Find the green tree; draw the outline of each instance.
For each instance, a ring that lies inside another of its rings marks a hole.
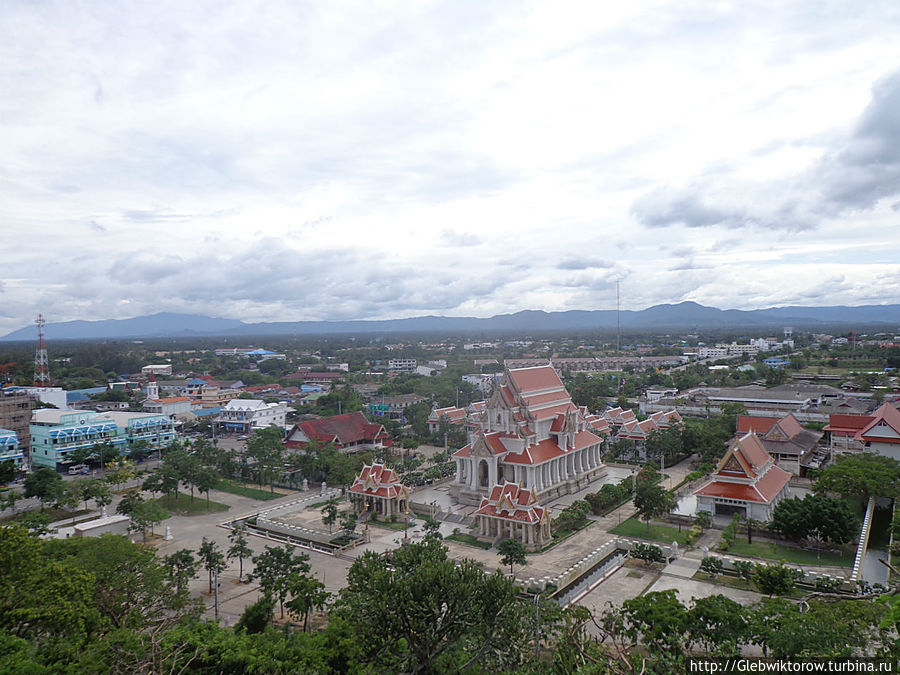
[[[285,450],[283,443],[283,432],[279,429],[271,428],[260,430],[253,433],[247,442],[247,455],[255,460],[258,481],[260,486],[266,483],[270,484],[270,491],[274,492],[274,482],[282,474]]]
[[[243,558],[249,558],[252,554],[252,550],[249,546],[247,538],[247,531],[245,526],[235,526],[229,534],[229,540],[231,544],[226,554],[229,560],[235,559],[239,559],[239,581],[241,581],[243,574]]]
[[[26,476],[24,483],[24,491],[25,497],[36,497],[40,500],[41,506],[43,512],[45,503],[57,501],[62,495],[63,489],[63,481],[60,475],[55,471],[46,467],[39,467],[30,474]]]
[[[355,532],[357,525],[357,515],[351,511],[346,511],[341,514],[340,521],[341,528],[347,538],[351,538]]]
[[[131,520],[129,527],[129,531],[138,531],[142,533],[143,540],[146,541],[146,533],[149,528],[152,536],[155,526],[164,520],[169,517],[169,513],[163,509],[156,501],[147,501],[141,500],[135,504],[128,515]]]
[[[225,569],[226,565],[225,555],[221,551],[216,543],[203,537],[200,548],[198,550],[198,555],[203,568],[208,572],[209,592],[212,594],[215,575]]]
[[[365,552],[349,569],[347,582],[332,610],[332,620],[346,623],[355,634],[367,636],[359,647],[363,665],[375,672],[460,672],[476,662],[481,670],[505,672],[521,667],[533,650],[534,610],[532,603],[517,601],[515,586],[499,572],[488,576],[471,560],[458,563],[448,559],[441,540],[427,538],[421,542],[409,544],[393,551],[389,561],[374,552]],[[539,609],[543,622],[554,621],[560,612],[545,603]],[[551,632],[549,627],[541,631],[544,636]]]
[[[218,483],[220,479],[217,472],[213,468],[200,466],[193,476],[193,484],[201,494],[206,493],[207,509],[209,508],[210,497],[209,493]]]
[[[786,594],[793,586],[796,580],[797,576],[795,571],[782,565],[768,565],[757,564],[754,569],[753,580],[761,593],[772,595]]]
[[[20,471],[13,460],[4,460],[0,462],[0,485],[5,485],[13,481],[20,472]]]
[[[688,612],[688,633],[692,642],[703,643],[706,653],[724,656],[737,656],[741,653],[739,646],[747,641],[749,634],[748,626],[743,605],[720,594],[702,598],[694,598],[692,607]]]
[[[309,571],[308,555],[296,552],[292,546],[286,544],[281,547],[271,547],[267,546],[263,552],[253,557],[254,569],[253,573],[247,576],[248,581],[258,580],[261,589],[279,602],[281,610],[281,616],[284,617],[284,603],[288,595],[288,582],[292,574],[303,574]]]
[[[271,622],[275,601],[271,596],[264,594],[256,601],[246,607],[235,627],[235,631],[250,634],[259,634],[264,632]]]
[[[181,549],[173,553],[164,557],[163,562],[168,571],[168,577],[171,583],[181,591],[186,592],[188,588],[189,583],[197,574],[199,563],[194,557],[193,552],[189,549]]]
[[[648,480],[638,480],[635,488],[634,504],[640,516],[646,523],[649,531],[650,520],[666,515],[676,506],[676,497],[660,485]]]
[[[674,672],[679,671],[688,645],[685,635],[689,622],[688,610],[678,601],[675,589],[670,589],[665,591],[654,591],[624,602],[622,608],[624,619],[625,634],[634,642],[641,642],[657,653],[665,657],[664,661]]]
[[[135,477],[137,473],[136,466],[134,462],[123,457],[117,457],[112,461],[107,463],[106,468],[107,468],[106,479],[109,482],[117,486]]]
[[[522,543],[518,539],[509,538],[500,542],[497,546],[498,554],[502,556],[500,561],[502,565],[509,565],[510,569],[510,575],[513,574],[513,564],[527,565],[526,551]]]
[[[794,498],[783,500],[777,504],[773,512],[772,529],[791,539],[800,539],[814,537],[840,545],[852,540],[855,536],[858,528],[858,520],[850,506],[843,500],[830,498],[820,493],[808,494],[803,498]]]
[[[56,500],[56,506],[59,508],[70,509],[72,513],[72,522],[74,525],[75,517],[75,513],[78,505],[82,499],[83,490],[81,485],[78,481],[63,482],[63,487]]]
[[[297,572],[292,572],[286,581],[286,592],[290,599],[284,603],[291,613],[303,617],[303,631],[307,631],[309,627],[309,619],[312,609],[323,609],[331,594],[326,591],[324,583],[311,576]]]
[[[900,495],[900,464],[894,459],[886,456],[869,453],[861,453],[857,455],[846,455],[839,457],[836,463],[823,470],[814,486],[815,492],[833,492],[846,496],[860,496],[867,500],[870,496],[893,497]]]
[[[684,451],[681,427],[673,426],[666,429],[654,429],[649,433],[645,443],[648,456],[658,458],[663,456],[668,464],[680,457]]]
[[[17,524],[26,529],[34,536],[41,536],[49,533],[48,525],[52,522],[52,518],[49,514],[41,512],[32,512],[23,513],[17,520]]]
[[[25,497],[21,494],[11,489],[5,492],[0,499],[0,503],[3,509],[9,508],[15,516],[16,510],[16,502]]]
[[[328,500],[321,510],[322,518],[322,522],[329,527],[329,535],[332,531],[332,528],[338,517],[338,502],[336,498],[333,498]]]

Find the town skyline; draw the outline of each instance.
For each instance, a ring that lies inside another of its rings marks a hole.
[[[178,312],[261,321],[400,319],[426,315],[486,317],[532,309],[548,311],[615,309],[618,282],[623,310],[690,301],[723,309],[888,304],[900,297],[900,127],[900,13],[894,3],[873,1],[842,6],[653,2],[613,8],[586,3],[386,6],[271,3],[252,9],[240,3],[159,3],[151,11],[114,3],[93,7],[5,2],[0,48],[4,164],[0,178],[0,206],[7,259],[0,277],[0,335],[32,323],[39,312],[54,321]]]

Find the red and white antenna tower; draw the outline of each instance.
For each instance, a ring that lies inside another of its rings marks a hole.
[[[44,338],[44,326],[46,322],[41,313],[35,321],[38,327],[38,346],[36,351],[35,362],[34,385],[40,387],[46,387],[50,385],[49,366],[48,356]]]

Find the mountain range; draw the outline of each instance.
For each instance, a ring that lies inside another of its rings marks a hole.
[[[442,333],[446,334],[583,331],[609,331],[617,328],[617,312],[613,310],[576,310],[560,312],[527,310],[487,318],[430,316],[383,320],[268,322],[258,323],[188,314],[160,313],[126,319],[48,323],[44,331],[48,340],[77,339],[118,339],[234,336],[359,334],[374,333]],[[723,310],[690,302],[664,304],[637,311],[625,310],[618,313],[618,324],[622,331],[780,328],[786,326],[808,328],[857,328],[865,326],[896,332],[900,326],[900,304],[883,305],[813,307],[796,306],[751,310]],[[31,324],[1,337],[0,341],[33,341],[36,337],[36,328]]]

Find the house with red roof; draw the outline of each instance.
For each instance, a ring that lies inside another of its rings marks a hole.
[[[856,435],[876,419],[870,415],[831,413],[829,417],[829,422],[823,429],[826,435],[826,442],[830,448],[845,451],[863,451],[864,442],[856,439]]]
[[[518,539],[528,551],[540,550],[551,539],[549,509],[539,506],[532,492],[514,483],[493,486],[489,494],[482,498],[479,508],[474,515],[478,528],[478,539],[494,543],[509,538]]]
[[[830,452],[825,448],[818,448],[823,433],[804,428],[792,412],[782,417],[739,416],[737,422],[737,432],[739,436],[749,432],[755,433],[761,440],[768,453],[773,457],[778,465],[796,475],[802,475],[810,468],[820,468],[830,456]]]
[[[401,514],[408,513],[409,488],[403,485],[394,470],[378,463],[371,465],[365,465],[355,479],[353,484],[349,489],[349,498],[355,512],[360,513],[372,513],[388,517]]]
[[[303,449],[313,440],[325,443],[333,443],[335,447],[346,452],[354,452],[375,451],[392,445],[392,440],[383,425],[369,422],[362,412],[356,412],[310,420],[294,424],[283,443],[287,448]]]
[[[623,409],[620,407],[614,407],[603,411],[602,415],[609,421],[610,425],[616,429],[627,424],[638,421],[634,412],[632,409]]]
[[[470,442],[453,455],[457,465],[456,475],[450,489],[453,496],[462,503],[478,506],[494,486],[511,482],[527,490],[540,502],[580,490],[607,473],[601,458],[605,440],[590,428],[581,411],[572,401],[559,376],[550,365],[506,370],[478,418],[478,426],[470,434]]]
[[[900,460],[900,411],[890,403],[884,403],[874,414],[873,419],[855,434],[854,440],[861,443],[865,451],[873,452]]]
[[[645,446],[646,440],[653,431],[662,431],[683,424],[682,418],[676,410],[654,412],[645,420],[637,421],[632,410],[622,411],[619,407],[620,414],[615,414],[614,418],[627,420],[619,427],[615,434],[615,441],[628,440],[633,442],[636,455],[642,458],[647,458]]]
[[[736,513],[746,517],[765,522],[771,520],[774,507],[777,503],[788,496],[788,484],[792,474],[778,466],[756,434],[748,432],[732,443],[709,481],[696,490],[697,510],[710,512],[713,516],[718,515],[730,516]]]
[[[438,433],[441,423],[443,422],[449,425],[461,426],[465,425],[468,415],[466,409],[450,406],[452,407],[436,408],[432,410],[427,420],[428,424],[429,433]]]

